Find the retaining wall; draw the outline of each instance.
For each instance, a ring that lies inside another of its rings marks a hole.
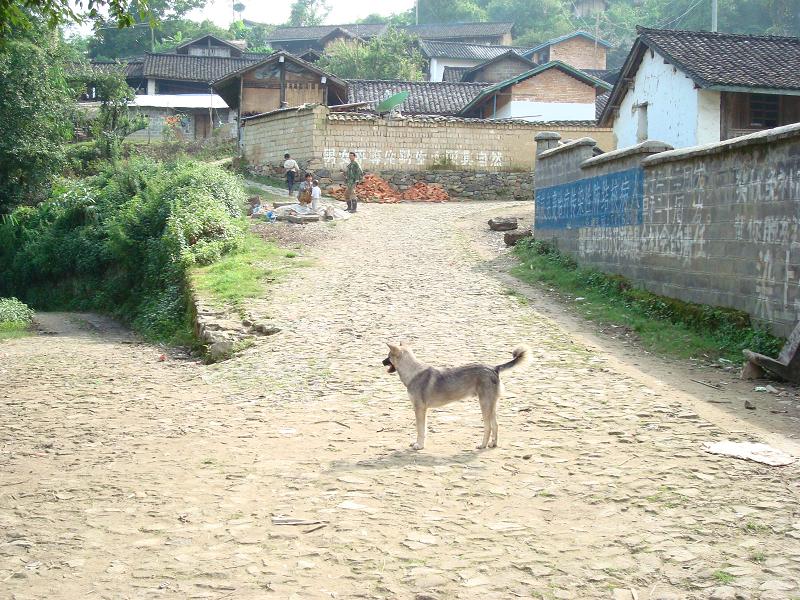
[[[454,198],[488,199],[507,198],[530,198],[535,160],[534,135],[555,125],[505,120],[486,120],[428,116],[424,117],[384,118],[368,114],[331,112],[326,106],[306,106],[279,110],[242,120],[242,154],[255,171],[282,175],[283,154],[288,152],[297,160],[303,169],[313,171],[323,184],[342,181],[350,150],[355,151],[364,171],[376,173],[402,188],[418,181],[441,183]],[[599,129],[581,121],[559,124],[558,132],[567,137],[580,137],[591,133],[607,150],[612,145],[611,129]]]
[[[541,240],[554,240],[560,249],[573,255],[583,264],[628,277],[656,293],[688,301],[738,309],[767,324],[778,335],[788,336],[797,322],[800,306],[800,123],[717,143],[675,150],[657,141],[592,157],[593,139],[584,139],[561,145],[556,134],[539,134],[534,235]]]

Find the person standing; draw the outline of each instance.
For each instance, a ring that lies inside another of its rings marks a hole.
[[[360,166],[356,160],[356,153],[352,151],[349,154],[349,163],[347,167],[345,175],[347,208],[348,212],[355,213],[357,209],[357,197],[355,193],[355,188],[358,182],[362,180],[363,176],[363,172]]]
[[[321,200],[321,189],[319,186],[319,181],[314,179],[312,190],[312,209],[315,213],[319,209],[319,205]]]
[[[297,162],[291,158],[290,154],[286,153],[284,156],[285,160],[284,167],[286,178],[286,182],[289,196],[292,197],[296,174],[298,173],[299,169]]]

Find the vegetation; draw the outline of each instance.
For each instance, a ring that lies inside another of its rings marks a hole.
[[[25,336],[31,324],[34,312],[27,305],[15,298],[4,298],[0,297],[0,340]]]
[[[212,263],[240,246],[244,237],[244,225],[239,212],[245,196],[239,178],[216,167],[187,160],[166,164],[142,158],[109,165],[96,176],[79,181],[59,180],[48,199],[36,207],[20,206],[0,228],[0,264],[6,265],[6,276],[0,282],[0,295],[15,295],[39,308],[99,310],[114,314],[131,324],[150,339],[185,342],[188,335],[186,287],[188,269]]]
[[[367,79],[390,79],[419,80],[423,79],[425,61],[413,42],[414,38],[405,32],[389,27],[384,35],[374,37],[365,44],[342,40],[335,42],[317,62],[317,66],[342,78]]]
[[[763,330],[752,326],[748,315],[739,311],[689,303],[656,295],[634,286],[622,276],[610,275],[591,269],[579,267],[573,258],[559,252],[551,243],[528,239],[519,242],[514,249],[522,263],[513,270],[514,275],[526,282],[545,282],[560,291],[582,299],[574,305],[583,316],[599,322],[627,328],[635,333],[645,347],[660,352],[685,358],[703,356],[710,358],[720,357],[739,362],[744,348],[775,356],[780,350],[784,341]]]
[[[71,114],[74,103],[71,89],[66,79],[64,64],[67,58],[57,33],[48,32],[42,25],[25,30],[16,30],[0,47],[0,132],[0,218],[18,203],[34,203],[46,197],[51,182],[61,169],[64,159],[63,145],[72,134]]]
[[[578,29],[594,33],[613,44],[609,62],[612,67],[620,66],[635,36],[635,25],[693,30],[710,29],[711,15],[709,0],[609,0],[607,11],[580,17],[575,15],[575,6],[580,4],[580,0],[541,0],[534,2],[527,0],[420,0],[419,5],[419,23],[452,23],[468,21],[502,21],[515,23],[514,43],[521,46],[534,45]],[[746,2],[731,0],[720,0],[718,12],[719,30],[726,32],[800,36],[800,12],[796,8],[796,0],[750,0]],[[414,8],[386,17],[371,15],[362,22],[381,22],[401,24],[413,24],[415,19]]]
[[[192,278],[195,288],[211,299],[241,312],[243,308],[243,300],[263,296],[265,284],[277,281],[291,269],[304,264],[293,259],[297,255],[250,234],[239,248],[213,264],[193,269]]]
[[[331,10],[326,0],[295,0],[291,6],[290,16],[287,25],[294,26],[308,26],[321,25]]]

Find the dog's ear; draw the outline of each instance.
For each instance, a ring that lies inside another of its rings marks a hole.
[[[387,346],[389,347],[391,353],[400,354],[401,350],[400,346],[387,342]]]

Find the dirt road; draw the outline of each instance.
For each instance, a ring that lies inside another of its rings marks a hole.
[[[705,454],[701,443],[722,439],[766,441],[799,456],[797,419],[763,410],[745,414],[737,408],[752,387],[732,381],[725,393],[693,384],[686,366],[658,361],[585,332],[538,293],[499,276],[505,260],[483,225],[489,216],[520,209],[505,204],[360,206],[358,218],[336,225],[336,235],[311,250],[315,266],[299,270],[249,309],[284,329],[224,364],[205,366],[173,354],[160,363],[161,349],[142,343],[109,321],[92,315],[41,315],[44,334],[0,344],[0,598],[435,598],[800,599],[800,518],[797,465],[779,468]],[[460,403],[432,413],[427,449],[412,452],[413,416],[399,381],[382,370],[386,339],[411,342],[421,359],[437,364],[507,361],[512,347],[524,341],[533,348],[535,365],[504,377],[507,394],[499,409],[500,449],[476,451],[482,428],[477,402]],[[532,295],[531,301],[509,293],[509,286]],[[279,524],[281,516],[301,520],[302,525]],[[732,397],[736,405],[708,403]]]

